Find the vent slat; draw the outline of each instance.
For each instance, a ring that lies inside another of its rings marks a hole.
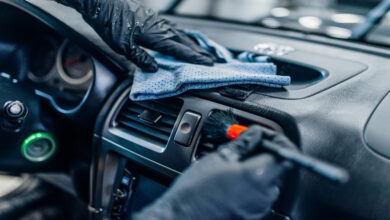
[[[121,121],[120,124],[143,133],[154,137],[165,142],[167,142],[169,138],[169,135],[159,132],[154,129],[144,125],[143,124],[129,121]]]
[[[167,108],[171,109],[175,112],[180,111],[182,104],[183,103],[176,101],[178,100],[168,100],[167,102],[163,100],[151,100],[151,102],[157,103],[159,105],[165,106]]]
[[[130,114],[132,113],[137,115],[137,116],[142,113],[144,109],[137,107],[126,107],[126,109],[124,109],[128,111],[123,111],[123,114]],[[168,116],[164,116],[160,121],[160,122],[173,127],[176,121],[176,119],[177,115],[175,118]]]
[[[129,114],[124,113],[124,114],[120,115],[127,119],[133,121],[137,122],[149,127],[154,128],[168,134],[172,133],[171,132],[172,127],[167,126],[159,122],[158,124],[154,125],[139,119],[137,116]]]
[[[182,101],[178,99],[165,99],[163,100],[157,100],[137,102],[132,102],[129,100],[124,104],[117,117],[115,120],[117,123],[117,127],[130,134],[137,136],[141,138],[144,137],[145,139],[155,143],[157,143],[163,147],[167,144],[173,128],[176,122],[177,118],[182,106]],[[151,111],[162,115],[161,119],[156,123],[152,124],[140,119],[138,116],[146,110]]]
[[[171,117],[177,117],[176,111],[173,109],[171,109],[153,102],[137,102],[136,104],[150,110],[162,113],[162,114],[167,115]]]
[[[127,105],[124,110],[123,108],[122,111],[126,110],[129,111],[133,112],[133,113],[137,114],[137,115],[142,113],[144,109],[140,107],[136,106],[131,106]]]
[[[163,117],[160,122],[167,125],[171,127],[173,127],[176,121],[176,118],[167,117]]]

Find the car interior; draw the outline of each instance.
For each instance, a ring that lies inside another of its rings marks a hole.
[[[129,99],[135,67],[129,60],[110,49],[76,11],[51,1],[33,0],[0,0],[0,172],[0,186],[5,192],[0,192],[0,219],[112,219],[131,219],[131,214],[140,210],[157,199],[187,167],[218,147],[204,139],[203,125],[211,113],[217,111],[231,111],[240,123],[246,125],[257,124],[284,134],[292,140],[302,152],[343,168],[349,172],[349,182],[338,184],[304,169],[291,173],[284,184],[281,195],[267,219],[296,219],[300,220],[325,219],[389,219],[390,195],[390,135],[390,119],[387,114],[390,110],[390,61],[390,55],[386,25],[375,30],[377,34],[368,36],[368,41],[351,40],[326,36],[319,32],[294,31],[286,17],[281,19],[282,27],[272,28],[272,17],[264,17],[260,26],[234,20],[183,13],[173,13],[175,5],[169,8],[163,16],[184,29],[198,30],[235,53],[246,51],[269,55],[277,67],[277,74],[291,76],[291,84],[282,88],[270,88],[254,85],[237,85],[204,90],[193,90],[171,98],[136,102]]]

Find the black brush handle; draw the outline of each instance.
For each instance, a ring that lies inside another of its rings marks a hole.
[[[264,139],[263,145],[264,149],[265,149],[281,157],[309,170],[322,176],[326,178],[341,184],[346,183],[349,179],[349,174],[346,170],[342,168],[326,162],[310,156],[304,154],[298,151],[287,148],[283,148],[272,142]]]

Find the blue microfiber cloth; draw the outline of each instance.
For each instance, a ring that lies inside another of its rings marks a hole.
[[[276,67],[267,56],[260,56],[253,53],[244,52],[236,56],[224,47],[209,39],[201,33],[194,31],[186,31],[186,33],[196,39],[201,47],[216,55],[217,58],[220,63],[215,63],[213,67],[191,64],[177,60],[172,57],[156,53],[154,55],[159,66],[159,70],[155,73],[145,73],[138,69],[136,70],[130,96],[130,100],[137,101],[165,98],[175,96],[190,90],[197,89],[207,89],[230,85],[245,84],[255,84],[270,87],[274,87],[279,88],[285,85],[289,85],[291,81],[290,76],[282,76],[276,75]]]

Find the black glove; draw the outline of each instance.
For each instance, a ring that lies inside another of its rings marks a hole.
[[[154,72],[158,70],[158,66],[154,58],[138,46],[142,46],[185,61],[196,64],[212,65],[215,59],[213,55],[201,48],[183,32],[173,27],[173,25],[166,20],[159,17],[157,13],[145,7],[135,0],[56,0],[60,3],[74,8],[81,13],[85,21],[91,25],[95,30],[110,47],[118,53],[124,55],[142,69],[148,72]]]
[[[259,219],[268,214],[273,204],[279,196],[279,187],[287,170],[292,169],[292,163],[277,159],[269,153],[262,153],[258,155],[252,155],[261,148],[263,139],[274,141],[281,147],[286,147],[295,148],[294,144],[283,136],[258,126],[252,126],[237,139],[222,146],[217,151],[206,156],[189,168],[160,199],[139,213],[133,216],[134,220],[149,219],[147,220],[168,219],[192,219],[196,220],[200,219],[204,220],[229,219]]]

